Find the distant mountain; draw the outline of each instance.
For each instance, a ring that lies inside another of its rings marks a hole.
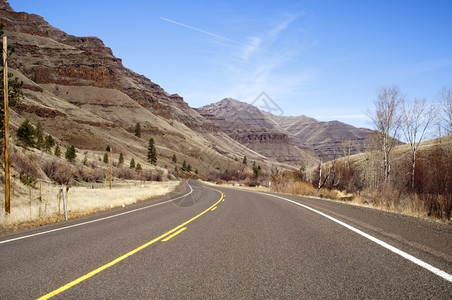
[[[294,165],[314,159],[325,161],[344,156],[344,141],[349,141],[347,144],[350,149],[350,155],[364,151],[364,141],[372,131],[370,129],[358,128],[338,121],[322,122],[306,116],[276,116],[261,110],[247,103],[227,98],[216,103],[204,106],[198,109],[200,113],[207,117],[231,137],[259,153],[286,163]],[[282,140],[291,155],[278,155],[281,147],[273,141]],[[298,155],[303,158],[298,160],[290,156]],[[261,136],[259,144],[255,142],[257,136]],[[294,151],[294,147],[299,148]]]
[[[366,139],[373,131],[365,128],[357,128],[351,125],[337,121],[322,122],[305,116],[292,117],[268,115],[271,119],[278,123],[281,129],[288,132],[293,142],[302,149],[309,149],[315,151],[320,158],[325,161],[344,156],[344,147],[350,147],[350,154],[360,153],[365,151],[364,143]]]
[[[106,47],[101,40],[95,37],[78,37],[70,35],[50,25],[40,16],[12,10],[7,1],[0,0],[0,21],[4,26],[4,35],[8,37],[8,44],[15,48],[9,59],[9,71],[24,82],[23,89],[25,97],[17,106],[12,107],[11,118],[12,129],[17,128],[23,120],[28,119],[35,125],[40,121],[46,134],[51,134],[61,146],[73,145],[90,160],[97,160],[107,145],[111,146],[117,156],[121,151],[127,160],[133,158],[144,166],[153,167],[146,163],[147,143],[150,137],[154,138],[157,149],[159,167],[167,166],[173,169],[172,157],[175,153],[179,161],[186,160],[203,175],[212,170],[223,170],[242,167],[239,159],[246,155],[250,160],[256,160],[266,169],[278,163],[249,149],[228,136],[214,123],[206,119],[193,109],[177,94],[170,95],[157,84],[123,66],[121,59],[115,57],[110,48]],[[139,122],[143,131],[140,139],[134,135],[134,127]]]
[[[303,165],[307,164],[315,159],[314,152],[307,150],[302,150],[293,143],[287,133],[279,129],[279,125],[275,122],[259,109],[251,105],[229,98],[227,98],[219,102],[199,108],[198,112],[223,130],[227,134],[235,140],[241,143],[247,147],[269,158],[275,159],[280,162],[294,166],[298,168]]]

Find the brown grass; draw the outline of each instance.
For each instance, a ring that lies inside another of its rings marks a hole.
[[[119,206],[129,205],[138,201],[166,194],[174,190],[179,183],[178,181],[154,182],[123,181],[115,183],[111,190],[106,186],[98,185],[94,188],[88,187],[71,187],[67,194],[68,217],[71,218],[89,214],[97,211],[104,210]],[[37,188],[26,188],[16,183],[14,187],[11,199],[11,213],[6,215],[4,211],[4,202],[1,206],[0,219],[0,229],[3,230],[7,229],[12,230],[19,228],[37,226],[48,223],[58,222],[64,219],[63,204],[61,190],[61,186],[42,182],[37,184]],[[4,190],[2,189],[0,196],[4,200]]]
[[[354,205],[359,205],[421,218],[436,220],[452,224],[452,223],[447,213],[450,209],[452,205],[452,195],[445,196],[441,195],[423,195],[402,193],[388,185],[383,185],[376,189],[369,189],[353,194],[342,190],[322,188],[320,191],[310,183],[299,180],[291,174],[284,174],[273,180],[271,191],[281,193],[333,200],[344,202]],[[265,192],[270,188],[262,186],[258,188],[248,187],[237,184],[221,184],[224,186],[238,187],[238,188]]]

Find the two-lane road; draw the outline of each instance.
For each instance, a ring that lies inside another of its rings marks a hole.
[[[450,299],[452,294],[452,231],[450,226],[328,201],[291,196],[271,195],[207,186],[191,180],[185,191],[157,205],[144,203],[126,209],[63,224],[49,226],[0,238],[0,299],[24,299],[53,297],[57,299],[165,299],[182,298],[186,299],[215,298],[229,299],[268,298],[290,299],[335,298],[385,298]]]

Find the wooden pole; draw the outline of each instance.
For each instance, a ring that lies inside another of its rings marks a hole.
[[[10,173],[9,140],[9,116],[8,83],[7,56],[7,37],[3,37],[3,87],[4,109],[4,149],[5,171],[5,211],[8,215],[10,212]]]

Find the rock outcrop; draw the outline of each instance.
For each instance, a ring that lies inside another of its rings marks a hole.
[[[133,159],[150,169],[154,166],[147,165],[146,156],[147,143],[150,137],[154,138],[158,156],[158,166],[175,169],[171,159],[174,153],[181,162],[185,160],[197,169],[200,174],[207,174],[211,171],[231,169],[243,167],[236,159],[245,155],[267,169],[278,162],[267,158],[247,148],[227,135],[213,122],[205,118],[192,108],[178,94],[170,94],[151,80],[124,67],[121,60],[113,55],[112,50],[96,37],[78,37],[70,35],[50,25],[40,16],[12,10],[7,1],[0,0],[0,21],[3,25],[4,35],[8,36],[8,45],[14,46],[14,51],[9,58],[9,70],[23,82],[24,99],[11,109],[11,129],[17,128],[24,119],[30,120],[32,124],[41,124],[46,134],[51,134],[62,147],[73,145],[91,161],[97,161],[98,157],[103,155],[106,145],[110,145],[118,156],[122,152],[127,160]],[[137,123],[141,124],[141,138],[135,136],[134,129]]]
[[[15,50],[12,57],[13,61],[11,66],[18,69],[27,77],[39,84],[55,84],[71,86],[92,86],[102,88],[119,90],[133,99],[142,106],[163,117],[180,121],[189,127],[199,131],[212,130],[216,128],[203,118],[176,94],[170,95],[157,84],[147,78],[124,67],[121,59],[115,57],[111,49],[105,46],[103,42],[97,37],[78,37],[70,35],[50,25],[41,17],[37,15],[13,11],[6,1],[2,1],[0,5],[0,21],[4,26],[4,30],[8,33],[9,43]]]
[[[279,140],[297,147],[298,151],[302,151],[308,159],[327,161],[344,156],[344,150],[349,155],[364,152],[364,141],[372,131],[368,129],[354,127],[350,125],[336,121],[326,122],[321,122],[306,116],[276,116],[261,110],[249,104],[232,99],[227,98],[215,103],[199,108],[199,112],[217,124],[231,137],[254,150],[265,155],[269,155],[269,146],[264,144],[272,144]],[[300,163],[301,161],[278,156],[287,163],[290,161]],[[270,157],[277,157],[277,150],[274,150]],[[233,125],[227,123],[223,120],[233,121]],[[280,144],[274,148],[281,149]]]

